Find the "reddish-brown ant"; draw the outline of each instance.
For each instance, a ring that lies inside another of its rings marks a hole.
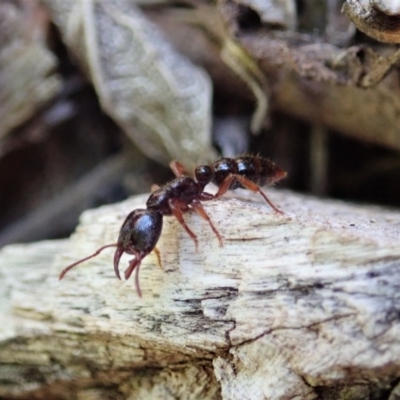
[[[254,192],[258,192],[273,209],[278,213],[282,213],[268,198],[259,186],[268,186],[286,177],[287,173],[270,160],[261,156],[248,155],[244,156],[239,156],[235,158],[222,158],[210,165],[203,165],[196,167],[194,171],[195,179],[203,188],[211,182],[220,188],[213,198],[219,198],[229,190],[233,190],[239,188],[244,188]],[[185,174],[185,169],[178,161],[172,161],[170,165],[176,176],[180,176]]]
[[[156,247],[162,230],[163,216],[174,215],[194,242],[197,250],[198,244],[197,237],[186,224],[182,214],[192,209],[208,222],[219,241],[220,246],[223,246],[222,238],[200,202],[216,199],[223,195],[226,191],[242,187],[254,192],[258,192],[275,211],[281,213],[261,190],[260,186],[273,184],[286,176],[286,172],[267,159],[259,156],[248,155],[234,158],[223,158],[210,165],[201,165],[194,170],[195,180],[185,175],[184,167],[176,161],[171,162],[171,168],[177,177],[170,182],[154,191],[149,197],[146,203],[146,209],[136,209],[129,214],[121,226],[117,243],[105,245],[100,248],[94,253],[68,266],[61,273],[58,279],[62,280],[66,273],[77,265],[96,256],[106,248],[116,247],[114,258],[114,268],[116,276],[120,279],[119,266],[120,259],[123,253],[134,255],[124,273],[125,279],[129,279],[135,268],[135,285],[139,296],[141,296],[139,281],[139,270],[141,262],[150,252],[155,251],[160,265],[160,254]],[[205,186],[211,182],[215,183],[220,188],[215,195],[204,191]]]

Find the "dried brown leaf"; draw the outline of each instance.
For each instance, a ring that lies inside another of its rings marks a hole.
[[[35,112],[53,97],[60,88],[60,79],[53,71],[56,65],[56,60],[45,44],[40,35],[34,33],[46,26],[42,26],[43,20],[39,14],[41,10],[35,2],[30,3],[29,10],[11,2],[0,3],[0,132],[0,141],[13,129],[20,125],[33,116]]]
[[[146,154],[156,160],[165,163],[178,158],[188,166],[213,156],[210,142],[211,110],[211,83],[206,73],[175,52],[158,31],[129,0],[81,0],[76,2],[60,0],[46,0],[69,48],[77,56],[94,85],[104,109],[125,131],[130,138]]]

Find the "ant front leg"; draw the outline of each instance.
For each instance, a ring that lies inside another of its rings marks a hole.
[[[220,234],[213,224],[209,216],[203,207],[199,200],[195,199],[190,204],[191,207],[204,219],[208,222],[211,228],[217,237],[219,242],[220,247],[223,247],[223,242],[222,238]]]
[[[259,193],[265,200],[273,209],[277,213],[283,214],[283,212],[276,207],[269,199],[266,195],[257,184],[244,177],[240,175],[234,174],[230,174],[221,184],[218,191],[215,196],[216,198],[220,197],[228,191],[232,183],[235,181],[239,182],[243,187],[255,193]]]
[[[161,260],[161,253],[156,246],[153,250],[156,255],[158,262],[160,268],[163,269],[163,266]]]
[[[188,176],[188,174],[185,168],[182,164],[175,160],[172,160],[169,165],[176,177],[187,176]]]
[[[141,263],[142,259],[146,257],[148,253],[135,253],[135,258],[129,261],[129,265],[128,267],[124,272],[125,280],[128,280],[135,269],[135,286],[139,297],[142,297],[142,295],[139,282],[139,270]],[[152,249],[156,254],[159,266],[162,268],[160,251],[156,248]]]
[[[126,280],[128,280],[133,272],[136,268],[135,275],[135,286],[139,297],[142,297],[142,295],[139,282],[139,272],[140,266],[142,259],[148,254],[141,254],[137,253],[136,255],[135,253],[135,258],[130,261],[129,264],[128,268],[125,270],[124,275]]]
[[[182,211],[188,211],[189,209],[188,205],[183,201],[182,200],[177,198],[173,198],[168,201],[169,206],[171,211],[178,221],[181,224],[188,234],[191,237],[195,244],[196,252],[198,251],[198,242],[197,237],[189,228],[184,220],[183,216]]]

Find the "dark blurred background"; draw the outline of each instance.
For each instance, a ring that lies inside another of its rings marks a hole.
[[[144,155],[127,137],[119,126],[102,111],[96,92],[87,75],[65,44],[58,28],[41,2],[7,1],[2,5],[21,13],[25,28],[19,33],[29,42],[31,34],[39,29],[43,40],[56,58],[48,73],[57,75],[59,84],[51,96],[33,111],[21,117],[10,127],[5,127],[0,140],[0,247],[10,243],[67,237],[76,227],[80,213],[85,209],[120,201],[132,195],[149,192],[153,183],[162,184],[173,177],[169,169]],[[295,117],[296,113],[275,105],[272,98],[267,116],[259,133],[255,135],[250,132],[250,119],[256,105],[253,94],[240,78],[222,64],[211,48],[197,49],[183,40],[179,30],[162,18],[161,9],[156,6],[144,10],[147,17],[157,24],[162,33],[178,50],[203,66],[210,74],[213,84],[212,115],[212,142],[217,154],[230,156],[245,152],[256,153],[270,158],[288,171],[288,178],[278,186],[319,196],[397,207],[400,207],[400,160],[398,149],[347,135],[325,124]],[[312,37],[322,36],[319,18],[314,15],[320,10],[310,11],[309,1],[298,1],[297,16],[301,22],[299,31]],[[253,10],[243,9],[243,15],[248,15],[241,27],[249,32],[252,27],[259,28],[260,20]],[[1,73],[11,65],[12,57],[4,52],[0,54],[0,81],[6,79]],[[344,47],[354,43],[371,42],[364,34],[353,32]],[[0,37],[11,35],[5,13],[0,15]],[[2,114],[14,112],[7,109],[7,93],[0,100]],[[16,85],[19,97],[28,96],[25,85]],[[174,3],[174,10],[190,10],[195,7]],[[20,79],[17,70],[12,72],[16,80]]]

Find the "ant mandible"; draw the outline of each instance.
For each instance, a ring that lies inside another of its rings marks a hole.
[[[286,172],[271,161],[260,156],[248,155],[234,158],[222,158],[210,165],[202,165],[195,168],[194,173],[194,179],[187,176],[183,165],[176,161],[170,163],[171,168],[176,176],[176,178],[163,186],[156,189],[149,197],[146,203],[146,209],[137,209],[131,212],[126,218],[120,229],[117,243],[109,244],[101,247],[94,253],[68,266],[61,273],[58,279],[62,280],[66,273],[77,265],[96,256],[105,249],[111,247],[116,247],[114,258],[114,269],[116,276],[120,280],[119,264],[122,254],[126,253],[134,256],[124,273],[125,279],[129,279],[135,269],[135,287],[140,298],[141,292],[139,281],[139,270],[141,262],[150,252],[155,251],[160,267],[161,265],[160,253],[156,246],[162,231],[163,217],[174,215],[194,242],[197,252],[198,246],[197,237],[187,225],[182,214],[192,209],[208,222],[216,236],[221,247],[223,246],[223,239],[200,202],[219,198],[228,191],[241,187],[259,193],[276,212],[282,213],[268,198],[259,186],[270,185],[286,177]],[[211,182],[220,187],[215,195],[204,191],[205,186]]]

